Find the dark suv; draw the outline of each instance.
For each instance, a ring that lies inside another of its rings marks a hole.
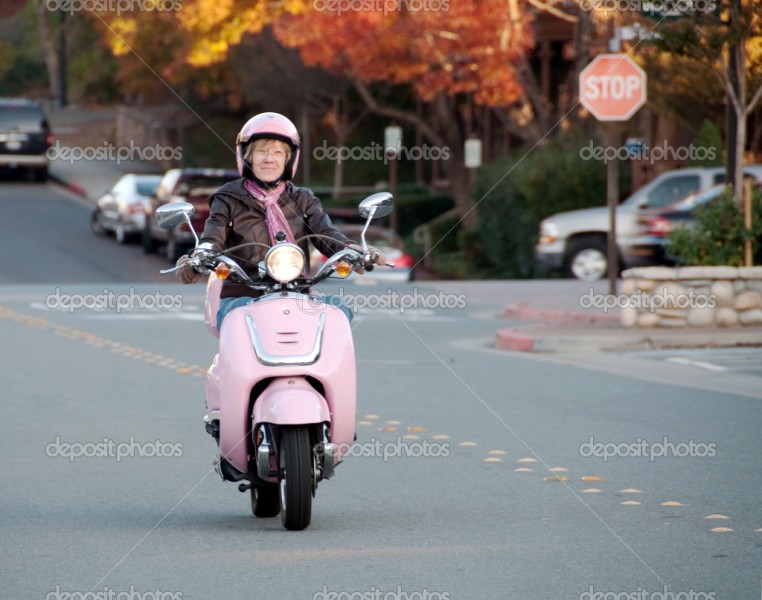
[[[53,140],[47,116],[38,102],[21,99],[0,99],[0,168],[15,170],[25,169],[31,172],[39,182],[47,179],[49,162],[46,153],[52,144]]]
[[[168,231],[161,228],[156,224],[154,213],[158,207],[171,202],[184,201],[194,205],[195,213],[192,222],[193,228],[197,233],[201,233],[209,213],[208,197],[226,183],[240,177],[236,170],[183,168],[168,170],[163,177],[155,194],[146,205],[146,218],[142,238],[143,249],[146,253],[155,252],[160,245],[165,245],[167,257],[174,262],[186,251],[194,245],[194,237],[186,224]]]

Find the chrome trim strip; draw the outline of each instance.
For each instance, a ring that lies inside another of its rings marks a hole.
[[[255,353],[260,363],[266,366],[291,366],[295,365],[300,366],[313,364],[319,359],[322,346],[322,339],[324,330],[325,316],[325,312],[320,312],[319,321],[315,343],[311,351],[304,355],[281,356],[273,355],[266,352],[258,335],[254,321],[251,315],[245,315],[245,319],[249,330],[250,336]]]

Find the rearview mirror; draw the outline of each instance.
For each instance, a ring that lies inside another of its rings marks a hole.
[[[155,210],[155,218],[157,223],[161,228],[169,230],[174,228],[183,223],[190,223],[190,219],[195,214],[195,209],[193,205],[187,202],[173,202],[161,206]]]
[[[362,216],[368,218],[380,218],[389,215],[393,209],[393,197],[391,193],[387,192],[379,192],[365,198],[359,205],[359,211]]]

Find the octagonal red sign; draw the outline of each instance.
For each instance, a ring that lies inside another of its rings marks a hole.
[[[599,121],[627,121],[647,100],[646,88],[647,78],[645,73],[631,58],[624,54],[601,54],[582,70],[579,77],[580,101]]]

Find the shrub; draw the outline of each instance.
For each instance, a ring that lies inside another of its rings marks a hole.
[[[762,191],[757,189],[753,195],[752,204],[752,229],[747,231],[744,226],[743,211],[736,203],[732,192],[728,192],[709,204],[697,207],[695,217],[695,226],[692,230],[682,226],[675,229],[669,237],[669,254],[674,257],[678,264],[703,266],[718,265],[743,266],[743,242],[749,238],[753,243],[753,260],[756,265],[762,263],[762,220]]]
[[[507,278],[526,278],[545,275],[535,264],[534,252],[540,220],[552,214],[575,209],[604,205],[606,198],[606,168],[603,162],[581,159],[579,150],[590,143],[590,137],[579,134],[567,134],[527,153],[527,149],[522,149],[492,163],[480,173],[473,191],[475,200],[478,204],[478,224],[488,275]],[[627,177],[629,168],[620,168],[620,173]]]

